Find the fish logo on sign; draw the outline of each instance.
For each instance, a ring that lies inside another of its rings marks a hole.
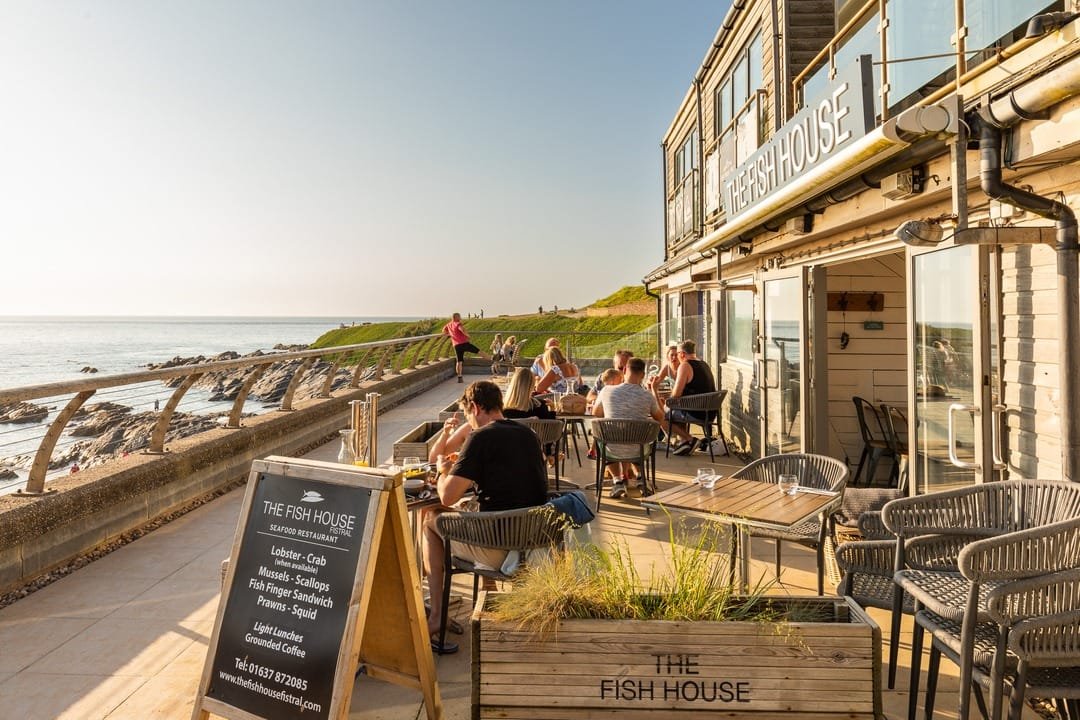
[[[323,502],[324,499],[319,492],[310,490],[304,492],[300,500],[301,502],[312,503],[316,503]]]

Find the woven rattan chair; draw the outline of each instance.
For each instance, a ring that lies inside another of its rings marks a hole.
[[[708,444],[711,462],[715,462],[715,454],[713,448],[713,423],[717,426],[717,438],[723,446],[723,455],[730,455],[728,447],[719,424],[719,411],[727,393],[726,389],[710,393],[703,393],[666,399],[666,410],[680,410],[692,413],[703,413],[705,418],[688,420],[688,424],[701,426],[705,440]],[[672,421],[669,417],[667,424],[667,434],[668,440],[665,452],[665,458],[669,454],[672,443]]]
[[[986,594],[1003,582],[1065,569],[1070,553],[1077,553],[1073,566],[1080,562],[1080,539],[1063,546],[1054,545],[1050,536],[1036,542],[1033,538],[1047,532],[1055,532],[1056,525],[1080,518],[1080,484],[1042,480],[1018,480],[989,483],[892,501],[881,510],[886,527],[897,536],[896,569],[897,598],[893,616],[893,633],[899,632],[900,592],[908,592],[917,603],[916,610],[925,610],[946,622],[960,623],[963,637],[960,655],[960,719],[968,720],[976,624],[990,620],[986,607]],[[964,547],[959,556],[959,572],[950,568],[921,567],[911,564],[906,556],[907,541],[923,535],[966,536],[979,539]],[[924,627],[916,623],[913,631],[909,718],[914,718],[920,671]],[[1033,537],[1021,534],[1038,531]],[[1040,548],[1039,542],[1051,544]]]
[[[909,470],[908,425],[906,416],[900,408],[883,403],[881,403],[881,426],[884,432],[889,451],[894,458],[895,462],[891,476],[891,484],[901,490],[906,490]]]
[[[852,597],[860,606],[894,610],[897,594],[893,576],[895,572],[896,538],[883,524],[880,511],[866,511],[858,517],[858,531],[864,539],[840,544],[836,549],[836,561],[843,575],[837,589],[837,594]],[[972,539],[967,536],[921,536],[910,541],[906,547],[909,563],[921,568],[950,569],[957,572],[956,559],[960,550]],[[889,637],[888,688],[895,688],[900,633],[894,630]],[[901,591],[901,614],[914,615],[914,600]],[[869,489],[849,488],[845,493],[845,504],[849,493]]]
[[[849,470],[843,462],[827,456],[810,454],[781,454],[758,459],[732,473],[731,477],[771,483],[777,483],[781,474],[793,474],[798,476],[801,487],[838,493],[834,504],[826,507],[818,518],[809,520],[787,530],[777,530],[755,527],[746,528],[747,541],[753,537],[768,537],[776,540],[775,562],[777,578],[780,574],[781,554],[780,542],[785,541],[792,542],[814,549],[817,554],[817,586],[819,595],[824,593],[824,553],[827,524],[826,518],[840,505]],[[733,542],[731,550],[731,563],[734,568],[737,549]]]
[[[499,375],[513,369],[516,365],[520,357],[522,349],[526,341],[523,339],[515,344],[509,356],[510,357],[501,356],[497,358],[493,358],[491,369],[493,375]]]
[[[1029,667],[1022,666],[1022,657],[1009,649],[1014,645],[1015,635],[1047,616],[1056,620],[1080,611],[1080,568],[1003,583],[987,593],[986,608],[990,620],[976,624],[971,651],[972,678],[980,710],[984,717],[999,718],[1006,687],[1012,685],[1014,706],[1010,714],[1018,719]],[[933,714],[939,665],[942,654],[959,665],[963,656],[962,623],[941,617],[928,610],[919,610],[915,621],[931,633],[931,652],[928,666],[925,714],[929,719]],[[1039,637],[1039,632],[1026,640],[1040,643],[1038,663],[1048,671],[1035,681],[1048,682],[1045,690],[1059,690],[1057,682],[1074,673],[1053,671],[1080,664],[1080,646],[1076,645],[1077,632],[1074,626],[1055,638]],[[990,691],[992,709],[988,710],[982,698],[982,689]],[[1062,690],[1051,694],[1038,693],[1040,697],[1065,697],[1071,693]],[[1074,698],[1080,693],[1080,687],[1074,687],[1071,692]]]
[[[642,483],[646,494],[652,494],[656,491],[655,445],[660,429],[660,424],[651,419],[627,419],[599,418],[592,421],[591,427],[597,450],[596,475],[596,508],[599,513],[602,496],[604,469],[610,464],[618,462],[629,462],[638,467]]]
[[[554,482],[556,491],[560,491],[560,464],[558,460],[559,449],[566,430],[565,420],[557,419],[523,418],[513,420],[530,428],[535,433],[546,453],[548,448],[552,448],[554,452]],[[576,485],[567,481],[567,484],[576,488]]]
[[[1080,717],[1080,709],[1077,702],[1080,698],[1080,610],[1034,618],[1020,622],[1011,631],[1008,642],[1009,651],[1018,658],[1018,669],[1012,685],[1009,720],[1020,720],[1025,694],[1031,694],[1037,697],[1066,700],[1066,717],[1075,720]]]
[[[473,600],[475,604],[481,576],[497,580],[510,580],[524,566],[530,549],[562,547],[568,523],[566,517],[548,505],[535,507],[491,512],[449,512],[438,515],[435,520],[437,531],[445,542],[444,581],[442,591],[442,624],[440,628],[440,648],[445,642],[452,575],[462,573],[473,573]],[[504,574],[501,568],[479,567],[470,560],[453,556],[452,542],[493,549],[520,552],[521,562],[513,574]]]

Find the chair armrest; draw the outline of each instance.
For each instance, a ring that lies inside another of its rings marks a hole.
[[[905,565],[909,569],[954,572],[958,571],[958,564],[957,559],[961,550],[969,544],[981,538],[981,536],[961,535],[926,535],[913,538],[906,542]]]
[[[1037,666],[1052,667],[1076,667],[1080,656],[1080,611],[1073,611],[1032,618],[1018,623],[1009,634],[1008,647],[1016,656]]]
[[[973,582],[1004,581],[1026,578],[1080,567],[1080,517],[1026,530],[1017,531],[979,540],[968,544],[958,555],[958,566],[962,575]]]
[[[862,573],[892,578],[896,544],[895,540],[865,540],[843,543],[837,547],[835,553],[836,562],[841,571],[845,573]]]

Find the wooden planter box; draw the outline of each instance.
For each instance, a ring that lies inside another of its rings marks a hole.
[[[459,409],[457,402],[455,401],[439,412],[438,421],[441,424],[452,417]]]
[[[749,720],[883,720],[880,682],[881,630],[855,603],[846,598],[802,597],[785,600],[822,605],[834,621],[773,624],[750,622],[682,622],[622,620],[564,620],[553,634],[541,636],[492,620],[483,613],[487,594],[480,598],[472,618],[472,718],[568,720],[616,717],[626,720],[679,717],[693,713],[712,718],[745,718]]]
[[[393,443],[393,462],[399,464],[403,462],[404,458],[412,456],[420,457],[422,462],[427,462],[430,450],[434,445],[443,426],[443,422],[428,421],[414,428]]]

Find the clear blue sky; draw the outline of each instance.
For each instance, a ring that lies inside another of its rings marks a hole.
[[[580,306],[638,279],[662,260],[661,140],[730,3],[719,0],[374,0],[343,2],[145,0],[9,2],[0,25],[0,85],[4,90],[0,143],[0,237],[4,259],[2,314],[408,315],[530,312],[540,305]]]

